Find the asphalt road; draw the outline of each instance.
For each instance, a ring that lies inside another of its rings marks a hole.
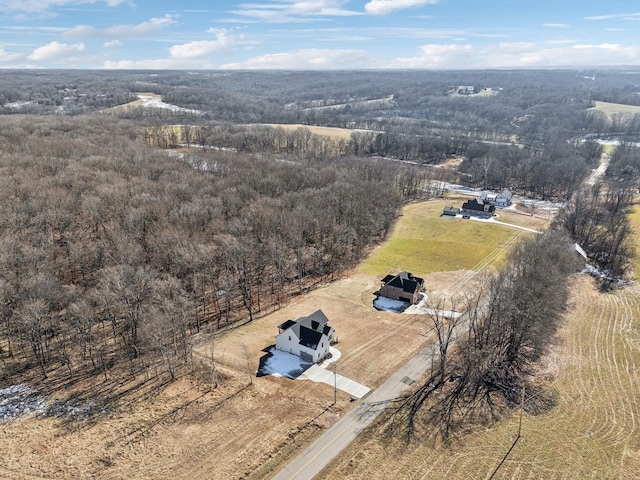
[[[344,448],[382,412],[388,402],[399,395],[431,368],[432,355],[437,349],[436,343],[432,343],[392,375],[378,388],[365,397],[363,401],[357,407],[346,414],[275,476],[272,480],[310,480],[335,458]]]

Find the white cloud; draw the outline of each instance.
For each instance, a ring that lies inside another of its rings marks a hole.
[[[27,58],[30,60],[35,61],[49,60],[85,52],[86,48],[83,43],[73,44],[65,44],[54,41],[44,46],[36,48]]]
[[[595,20],[593,21],[604,20],[618,19],[629,20],[640,20],[640,12],[636,13],[626,14],[614,14],[595,16],[583,17],[587,20]]]
[[[125,45],[122,42],[118,40],[112,40],[114,41],[109,41],[104,43],[103,46],[105,48],[117,47]]]
[[[135,60],[105,61],[102,68],[111,69],[208,69],[219,68],[209,56],[237,45],[246,43],[241,35],[234,35],[231,30],[211,28],[207,32],[216,36],[214,40],[208,40],[196,41],[175,45],[169,48],[169,58]]]
[[[0,0],[0,11],[9,12],[17,12],[36,13],[48,11],[52,7],[57,7],[71,5],[101,3],[106,3],[109,7],[114,7],[124,3],[130,3],[130,0],[104,0],[100,1],[96,0]]]
[[[242,62],[223,65],[220,68],[239,69],[281,69],[304,70],[343,69],[376,68],[376,61],[366,51],[345,49],[303,49],[291,52],[270,54],[250,58]]]
[[[464,68],[463,65],[469,66],[468,61],[474,58],[474,50],[472,46],[468,44],[457,44],[441,45],[432,44],[420,46],[421,55],[416,57],[398,58],[389,65],[392,68],[452,68],[452,65],[457,64],[461,66],[458,68]]]
[[[148,21],[133,25],[116,25],[99,30],[92,26],[84,25],[78,25],[66,31],[62,36],[66,38],[130,38],[143,37],[156,34],[167,27],[177,22],[172,15],[168,14],[163,17],[156,18],[152,18]]]
[[[396,10],[419,7],[429,4],[434,4],[439,2],[439,0],[370,0],[365,6],[365,10],[369,13],[375,15],[384,15]]]
[[[171,69],[194,68],[193,65],[174,59],[167,58],[167,59],[130,60],[116,61],[105,61],[102,68],[109,69],[149,69],[156,70]],[[200,65],[200,68],[213,68],[213,66]]]
[[[210,29],[208,33],[212,33],[216,36],[216,40],[206,41],[195,41],[184,44],[172,46],[169,51],[172,58],[177,59],[191,59],[204,57],[231,46],[239,41],[241,37],[235,38],[225,29]]]
[[[14,62],[23,58],[23,55],[19,53],[7,53],[4,47],[0,47],[0,64],[7,64],[11,62]]]
[[[542,26],[549,28],[554,28],[563,29],[570,28],[570,25],[566,24],[554,23],[546,23]]]
[[[522,42],[506,43],[506,42],[483,47],[475,47],[469,44],[427,45],[421,46],[419,56],[398,58],[385,66],[389,68],[433,68],[450,69],[473,68],[512,68],[581,67],[586,65],[599,66],[626,65],[640,65],[640,46],[624,46],[617,44],[577,44],[564,46],[542,46],[536,43]]]
[[[309,21],[311,17],[324,16],[347,16],[360,15],[362,13],[342,8],[342,4],[346,3],[345,0],[281,0],[277,3],[249,4],[244,4],[240,5],[240,9],[229,12],[252,21],[256,21],[274,23],[283,23],[304,22]]]

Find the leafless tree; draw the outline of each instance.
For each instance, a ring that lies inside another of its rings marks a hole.
[[[452,359],[449,350],[460,319],[444,320],[440,314],[432,316],[439,355],[438,367],[418,388],[397,400],[394,416],[409,436],[414,434],[417,421],[423,420],[439,427],[441,433],[445,439],[469,418],[487,411],[492,415],[499,415],[499,404],[516,401],[521,388],[534,375],[534,367],[546,351],[557,329],[568,298],[568,276],[575,271],[575,258],[571,255],[569,238],[555,230],[525,241],[516,247],[503,270],[480,286],[478,295],[471,295],[464,299],[465,308],[464,321],[468,323],[465,336],[462,331]]]

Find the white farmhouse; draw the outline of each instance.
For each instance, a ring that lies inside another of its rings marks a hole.
[[[488,204],[494,206],[498,208],[502,208],[509,207],[512,203],[512,198],[513,196],[510,192],[507,191],[499,193],[487,192],[483,192],[480,197],[484,204]]]
[[[278,326],[280,332],[276,337],[276,349],[290,353],[300,357],[304,360],[315,363],[322,361],[329,355],[330,345],[334,338],[334,329],[327,325],[328,320],[323,311],[319,310],[306,317],[301,317],[295,321],[289,320]]]

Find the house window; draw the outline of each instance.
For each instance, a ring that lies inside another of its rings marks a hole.
[[[324,347],[323,341],[321,344],[321,347]]]
[[[290,337],[289,335],[288,340],[291,341],[291,336]]]

